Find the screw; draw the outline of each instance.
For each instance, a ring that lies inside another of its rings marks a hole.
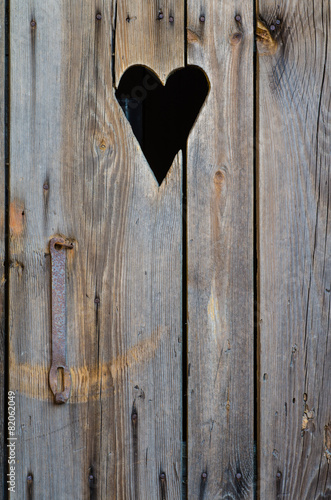
[[[49,187],[48,183],[44,183],[43,188],[43,189],[47,191],[49,188]]]
[[[160,473],[160,477],[159,475],[161,481],[165,480],[166,476],[164,472]]]
[[[281,472],[278,471],[276,475],[277,478],[281,478]]]
[[[32,475],[28,475],[27,477],[27,481],[30,482],[34,481],[33,480],[33,479]]]
[[[202,21],[202,23],[205,22],[205,16],[203,15],[201,15],[199,19],[201,23]]]
[[[96,18],[99,22],[102,18],[102,17],[101,13],[97,13],[99,14],[96,14]]]
[[[94,300],[95,303],[98,304],[100,303],[100,298],[96,297]]]
[[[278,18],[276,21],[276,25],[280,25],[281,23],[281,22]]]
[[[36,22],[35,20],[31,20],[30,25],[32,28],[35,28],[37,23]]]
[[[270,30],[273,31],[275,30],[275,25],[272,24],[270,27]]]
[[[164,18],[164,14],[161,12],[159,12],[158,16],[158,20],[162,20]]]
[[[238,22],[241,22],[241,17],[239,14],[235,16],[235,20]]]
[[[201,476],[203,480],[206,480],[207,478],[207,472],[203,472]]]
[[[126,22],[129,23],[130,23],[130,19],[131,20],[129,16],[129,14],[126,19]]]
[[[236,475],[236,477],[238,480],[241,479],[242,476],[241,473],[238,472]]]
[[[169,22],[172,23],[174,22],[174,17],[172,16],[169,17]]]
[[[135,422],[136,421],[138,417],[137,413],[133,413],[131,419],[132,417],[132,421]]]

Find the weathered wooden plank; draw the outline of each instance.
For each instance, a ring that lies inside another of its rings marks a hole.
[[[147,66],[155,72],[164,84],[170,73],[176,68],[184,67],[184,8],[185,2],[181,0],[164,0],[162,4],[153,0],[124,0],[117,2],[116,45],[116,53],[121,55],[115,57],[116,87],[127,68],[132,65],[139,64]]]
[[[259,221],[260,303],[260,368],[259,379],[261,399],[259,480],[260,498],[282,498],[308,500],[331,497],[330,452],[327,434],[331,421],[330,299],[331,257],[329,206],[330,202],[330,65],[328,51],[330,47],[330,3],[324,0],[306,2],[302,0],[288,1],[267,0],[260,5],[260,15],[266,26],[261,25],[258,33],[259,65]]]
[[[188,144],[187,177],[188,273],[188,499],[253,498],[253,469],[254,376],[253,363],[254,341],[253,314],[253,34],[253,1],[221,2],[214,0],[202,3],[195,0],[189,0],[187,4],[188,28],[188,63],[202,67],[210,81],[210,92],[205,105],[190,136]]]
[[[5,180],[6,176],[5,171],[5,163],[6,159],[5,148],[5,96],[6,92],[5,85],[5,38],[6,34],[5,25],[5,2],[2,0],[0,2],[0,80],[1,84],[0,113],[0,158],[2,175],[0,181],[0,260],[1,264],[0,281],[0,403],[1,407],[0,416],[0,489],[1,492],[5,486],[4,462],[5,456],[4,430],[5,422],[4,406],[5,388],[5,219]]]
[[[113,37],[115,11],[114,2],[107,2],[100,11],[93,2],[36,0],[23,3],[13,0],[11,4],[11,219],[10,254],[13,264],[10,275],[10,388],[17,391],[17,498],[124,498],[180,498],[181,484],[181,174],[181,155],[177,156],[165,182],[159,187],[143,156],[126,119],[115,98],[112,77],[112,59],[109,44]],[[50,274],[49,239],[56,234],[62,234],[75,244],[67,256],[67,355],[72,377],[72,396],[66,405],[55,406],[47,379],[51,361],[50,342]],[[27,475],[33,476],[29,484],[29,494],[26,482]],[[119,48],[116,57],[122,57]]]

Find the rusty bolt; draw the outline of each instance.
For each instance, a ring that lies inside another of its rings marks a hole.
[[[96,18],[99,22],[102,18],[102,17],[101,13],[98,13],[96,16]]]
[[[174,22],[174,17],[172,16],[169,17],[169,22],[172,23]]]
[[[207,472],[203,472],[201,476],[203,480],[206,480],[207,478]]]
[[[236,477],[239,481],[240,480],[242,476],[241,473],[238,472],[236,475]]]
[[[275,30],[275,25],[272,24],[270,27],[270,30],[273,31]]]
[[[36,22],[35,20],[31,20],[30,25],[32,28],[35,28],[37,23]]]
[[[203,15],[201,15],[199,19],[201,23],[202,21],[202,23],[205,22],[205,16]]]
[[[47,191],[49,188],[49,187],[48,183],[44,183],[43,188],[43,189]]]
[[[165,480],[166,476],[164,472],[160,473],[160,477],[159,475],[161,481]]]
[[[241,17],[239,14],[235,16],[235,20],[238,22],[241,22]]]

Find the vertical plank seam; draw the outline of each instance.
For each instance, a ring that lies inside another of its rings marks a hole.
[[[112,85],[114,89],[116,86],[116,81],[115,76],[116,78],[115,69],[115,51],[116,45],[115,47],[116,41],[116,34],[117,14],[117,0],[115,0],[114,5],[113,19],[112,38],[111,48],[112,52],[111,56],[112,66],[111,70],[112,74]]]

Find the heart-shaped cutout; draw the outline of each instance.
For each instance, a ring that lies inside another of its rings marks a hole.
[[[128,68],[121,78],[119,86],[116,92],[116,97],[124,112],[147,160],[159,184],[161,184],[171,166],[175,156],[181,148],[185,155],[187,137],[209,92],[209,84],[205,74],[201,69],[195,66],[189,66],[177,70],[169,76],[164,87],[158,77],[150,70],[143,66],[138,65]]]

